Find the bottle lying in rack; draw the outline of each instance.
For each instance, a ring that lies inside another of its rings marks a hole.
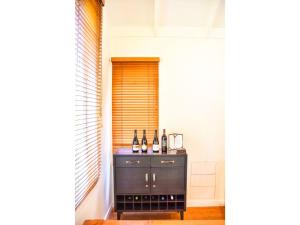
[[[175,200],[175,196],[173,195],[169,195],[169,201],[174,201]]]
[[[167,196],[165,195],[161,195],[160,197],[160,201],[167,201]]]
[[[144,200],[142,201],[149,201],[150,200],[150,196],[146,195],[144,195],[142,199]]]
[[[158,196],[156,195],[152,195],[151,197],[151,201],[158,201]]]

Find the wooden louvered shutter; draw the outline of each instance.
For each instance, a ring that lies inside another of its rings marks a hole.
[[[76,140],[75,145],[75,205],[76,209],[78,206],[97,182],[100,172],[101,137],[102,112],[102,83],[102,73],[101,58],[102,46],[101,42],[102,30],[102,4],[97,0],[76,0],[75,10],[76,44],[76,106],[75,131],[75,136]]]
[[[138,130],[138,135],[139,141],[142,137],[142,130],[146,129],[148,144],[151,146],[154,134],[154,130],[158,128],[158,124],[159,120],[158,115],[159,110],[158,97],[158,78],[159,58],[117,58],[112,58],[112,127],[113,149],[125,147],[131,147],[134,132],[134,128]]]

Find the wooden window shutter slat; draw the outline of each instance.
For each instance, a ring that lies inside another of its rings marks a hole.
[[[112,124],[113,150],[125,147],[131,147],[134,129],[138,129],[138,137],[141,141],[143,128],[146,129],[148,145],[151,146],[154,134],[154,130],[158,128],[159,118],[158,114],[159,110],[158,103],[159,98],[158,94],[159,80],[158,82],[159,57],[138,57],[130,58],[116,57],[112,59],[112,110]]]
[[[97,0],[76,0],[75,10],[76,54],[76,76],[75,81],[76,85],[75,104],[75,181],[75,207],[76,209],[96,184],[100,173],[101,164],[100,157],[101,153],[102,101],[102,83],[101,64],[102,60],[101,56],[102,50],[102,2]]]

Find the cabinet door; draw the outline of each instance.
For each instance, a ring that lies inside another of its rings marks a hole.
[[[185,193],[185,184],[184,167],[169,167],[165,168],[151,168],[151,192],[154,194],[180,194]]]
[[[117,194],[149,194],[150,192],[150,169],[148,168],[122,168],[118,167],[117,166],[115,175],[116,189]]]

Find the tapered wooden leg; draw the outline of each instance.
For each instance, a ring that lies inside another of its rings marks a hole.
[[[121,214],[121,212],[117,212],[117,220],[120,220]]]
[[[184,220],[184,211],[180,211],[180,219],[183,220]]]

